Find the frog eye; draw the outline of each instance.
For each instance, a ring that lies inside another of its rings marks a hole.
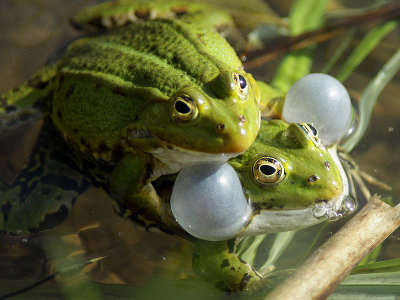
[[[172,115],[175,120],[183,122],[187,122],[195,120],[198,116],[198,109],[194,101],[190,96],[186,95],[181,95],[177,97],[176,97],[172,105]]]
[[[244,76],[240,74],[236,73],[232,73],[232,75],[233,81],[235,85],[235,89],[236,89],[239,95],[242,100],[246,100],[248,95],[248,85],[246,80]]]
[[[256,180],[260,183],[264,185],[268,185],[277,184],[281,182],[285,177],[285,172],[283,167],[281,163],[276,159],[272,157],[261,157],[254,163],[253,168],[253,174]]]
[[[316,128],[311,124],[307,123],[298,123],[298,124],[300,127],[307,135],[317,147],[322,147],[322,143],[321,145],[318,135],[318,132]]]

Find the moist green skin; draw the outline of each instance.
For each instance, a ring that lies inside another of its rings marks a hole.
[[[307,208],[313,205],[318,201],[327,201],[341,194],[343,188],[340,173],[331,156],[322,145],[310,135],[308,135],[295,124],[291,124],[278,120],[273,120],[268,122],[262,122],[258,137],[251,147],[243,154],[231,159],[229,162],[235,169],[255,210],[270,209],[286,210]],[[285,170],[285,179],[278,184],[263,184],[255,180],[252,169],[256,159],[267,156],[272,157],[280,161]]]

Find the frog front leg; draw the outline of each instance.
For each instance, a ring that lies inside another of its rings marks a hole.
[[[257,84],[260,95],[259,107],[261,112],[262,116],[266,118],[282,118],[282,113],[283,105],[285,97],[285,93],[261,81],[257,81]]]
[[[228,292],[235,291],[242,291],[254,289],[263,283],[264,281],[261,275],[248,264],[237,256],[234,251],[234,240],[222,241],[214,242],[202,240],[197,240],[195,246],[193,258],[193,270],[207,280],[215,283],[216,287]]]
[[[142,222],[147,226],[152,226],[157,225],[160,221],[160,216],[161,202],[153,186],[150,182],[150,177],[153,169],[153,165],[151,157],[145,154],[132,153],[127,155],[120,161],[112,172],[109,184],[109,192],[112,198],[118,201],[130,210],[138,220]]]
[[[45,102],[46,98],[51,92],[52,88],[51,81],[57,74],[58,68],[58,64],[56,63],[44,67],[33,75],[19,87],[0,95],[0,133],[3,129],[16,127],[22,123],[28,121],[42,118],[42,114],[47,112],[48,107],[48,103]]]

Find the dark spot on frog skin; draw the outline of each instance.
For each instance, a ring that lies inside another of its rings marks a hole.
[[[48,81],[41,81],[43,80],[39,77],[33,77],[27,81],[27,84],[31,87],[35,88],[36,89],[43,89],[47,87],[49,83]]]
[[[13,112],[17,110],[15,106],[11,105],[4,107],[5,112],[8,113],[9,113]]]
[[[104,153],[110,151],[110,148],[104,143],[106,142],[102,142],[102,144],[101,142],[98,148],[98,152],[100,153]]]
[[[119,87],[114,87],[116,88],[112,89],[112,93],[116,95],[125,96],[123,97],[127,96],[125,92]]]
[[[74,87],[72,86],[70,86],[67,90],[65,94],[66,98],[69,98],[74,92]]]
[[[33,114],[29,111],[22,111],[19,115],[19,120],[22,121],[27,121],[32,115]]]
[[[325,161],[324,164],[328,171],[330,170],[330,163],[327,161]]]
[[[64,75],[60,75],[59,81],[59,85],[58,88],[60,89],[62,86],[65,79],[65,76]]]
[[[233,239],[231,239],[227,241],[228,251],[230,253],[234,253],[235,247],[235,240]]]
[[[52,174],[53,175],[49,175],[45,176],[41,179],[41,183],[44,184],[56,186],[64,190],[70,190],[75,191],[79,190],[79,186],[76,181],[65,177],[64,176]],[[48,190],[43,188],[42,193],[47,194],[51,191],[49,187]]]
[[[175,66],[176,65],[180,62],[179,56],[176,54],[174,54],[172,58],[172,62]]]
[[[12,206],[10,203],[8,203],[2,206],[1,207],[1,212],[3,216],[4,221],[7,221],[8,219],[8,215],[10,210]]]
[[[229,267],[230,265],[228,260],[226,259],[224,260],[223,260],[221,264],[221,268]]]
[[[86,147],[88,149],[86,150],[91,150],[91,147],[90,146],[85,139],[81,138],[80,139],[80,143]]]
[[[186,6],[181,6],[183,7],[176,7],[170,10],[175,13],[177,17],[179,17],[187,14],[188,12],[188,10]]]
[[[149,163],[147,163],[146,166],[146,176],[147,178],[151,177],[151,176],[153,173],[153,166]]]
[[[49,195],[51,192],[51,188],[49,187],[43,187],[41,190],[41,194],[44,195]]]
[[[143,75],[144,82],[145,81],[150,81],[152,77],[152,76],[149,72],[145,72]]]
[[[222,132],[224,130],[225,126],[225,124],[218,124],[216,127],[218,131]]]
[[[235,271],[235,267],[232,266],[230,269],[231,271]]]
[[[150,10],[146,9],[139,9],[135,11],[135,16],[141,19],[148,19],[150,16]]]
[[[122,158],[124,154],[122,144],[118,143],[116,144],[115,144],[112,150],[112,160],[114,161],[118,161]]]
[[[271,209],[275,206],[273,202],[276,200],[272,199],[271,199],[267,201],[269,202],[263,203],[251,203],[253,210],[258,211],[262,210],[263,209]]]
[[[244,116],[242,114],[241,116],[240,114],[239,119],[241,122],[246,122],[246,120]]]
[[[57,212],[56,212],[52,214],[46,215],[45,220],[41,222],[38,228],[29,228],[30,232],[34,233],[48,229],[54,228],[55,226],[56,225],[62,223],[67,218],[69,213],[69,209],[64,205],[62,205]]]
[[[247,262],[242,259],[239,257],[238,256],[238,260],[243,264],[247,264]]]
[[[239,287],[240,291],[242,291],[246,288],[248,281],[253,277],[247,273],[245,273],[242,278],[241,283],[240,281]]]

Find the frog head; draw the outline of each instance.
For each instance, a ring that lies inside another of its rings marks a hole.
[[[313,209],[321,203],[338,210],[348,192],[347,179],[339,161],[335,157],[336,151],[329,151],[319,141],[317,131],[312,125],[303,123],[295,124],[289,124],[279,119],[266,122],[262,122],[259,135],[255,143],[243,154],[228,161],[236,170],[253,210],[253,214],[247,227],[242,232],[249,234],[265,233],[290,230],[312,225],[321,221],[313,213]]]
[[[162,160],[172,160],[184,162],[185,156],[192,161],[197,152],[196,161],[207,160],[225,160],[246,150],[252,144],[256,137],[260,126],[260,115],[258,107],[259,97],[258,88],[252,76],[242,71],[233,71],[227,70],[221,72],[217,77],[202,86],[190,85],[182,86],[167,99],[160,101],[151,101],[145,111],[145,115],[140,124],[144,124],[141,128],[137,122],[128,127],[128,142],[133,145],[141,147],[145,151],[149,151]],[[143,139],[141,134],[136,133],[145,127],[147,137],[152,139]],[[179,157],[172,158],[173,153]]]

